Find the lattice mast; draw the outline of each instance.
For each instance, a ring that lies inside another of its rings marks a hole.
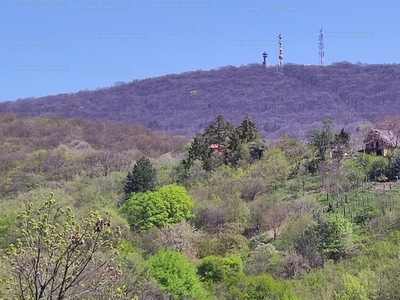
[[[279,34],[277,36],[279,40],[279,57],[278,55],[279,61],[279,69],[282,69],[283,65],[283,55],[282,40],[282,36],[283,35]]]
[[[324,36],[322,28],[321,28],[319,32],[319,63],[322,67],[324,64]]]

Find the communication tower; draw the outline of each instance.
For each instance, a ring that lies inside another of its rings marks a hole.
[[[319,32],[319,57],[320,61],[319,63],[322,67],[324,64],[324,36],[322,28],[321,28]]]
[[[283,35],[279,34],[277,36],[279,40],[279,57],[278,55],[279,61],[279,69],[281,70],[283,66],[283,57],[282,40],[282,36]]]
[[[269,64],[267,60],[268,55],[265,51],[263,54],[263,66],[264,64],[265,68],[268,68],[269,66]]]

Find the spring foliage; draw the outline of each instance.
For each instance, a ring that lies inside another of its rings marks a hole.
[[[20,299],[78,299],[85,298],[89,293],[99,299],[115,299],[118,295],[122,296],[123,287],[118,285],[123,271],[116,266],[113,261],[118,243],[119,229],[111,230],[109,220],[94,212],[80,222],[75,217],[70,208],[61,208],[55,201],[52,194],[41,207],[35,208],[32,203],[20,216],[21,235],[16,242],[8,247],[5,258],[11,274],[8,285],[11,296]]]
[[[158,191],[133,194],[131,198],[125,203],[121,209],[121,211],[127,218],[132,228],[135,230],[143,231],[151,228],[160,227],[164,225],[177,223],[185,219],[192,217],[192,208],[194,204],[191,198],[184,187],[174,184],[161,187]]]
[[[210,299],[204,289],[199,278],[196,273],[196,269],[194,265],[189,262],[185,256],[175,251],[160,251],[154,256],[150,258],[148,262],[153,273],[156,279],[166,291],[173,293],[172,300],[187,299]]]

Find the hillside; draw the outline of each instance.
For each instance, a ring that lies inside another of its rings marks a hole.
[[[339,154],[349,147],[349,136],[342,132],[326,143],[325,151],[317,151],[317,141],[336,134],[327,122],[324,133],[316,129],[309,143],[286,136],[258,149],[263,155],[252,156],[254,146],[262,146],[255,124],[247,117],[236,129],[221,116],[202,129],[183,154],[184,139],[133,125],[79,119],[26,117],[0,114],[0,299],[32,299],[37,299],[34,292],[40,289],[47,295],[39,299],[57,298],[63,288],[70,298],[109,300],[187,299],[210,300],[243,299],[252,300],[271,299],[312,300],[374,299],[385,300],[400,299],[398,280],[400,272],[400,150],[394,150],[387,156],[371,156],[363,153],[347,156]],[[220,139],[229,143],[226,148],[218,148],[224,153],[208,151],[207,143]],[[399,115],[379,121],[378,126],[395,124],[399,119]],[[71,277],[78,284],[65,286],[53,282],[70,282]],[[334,156],[329,155],[336,148]]]
[[[336,127],[344,127],[352,133],[359,123],[365,121],[374,122],[388,114],[392,114],[400,111],[398,83],[400,79],[400,65],[354,65],[346,62],[342,62],[323,67],[285,64],[283,73],[278,73],[274,67],[265,70],[259,63],[240,67],[227,66],[216,70],[190,72],[134,81],[127,83],[117,83],[112,87],[91,91],[82,91],[75,93],[25,99],[0,103],[0,113],[12,112],[32,116],[60,116],[69,118],[78,117],[89,119],[100,119],[145,125],[153,129],[169,131],[181,135],[191,137],[219,114],[235,124],[239,123],[245,114],[249,115],[258,125],[263,136],[267,138],[277,138],[287,133],[297,138],[305,138],[312,127],[318,125],[323,118],[333,119]]]
[[[45,184],[45,182],[52,181],[58,186],[75,177],[86,177],[107,176],[113,172],[127,172],[133,161],[144,155],[148,157],[154,158],[169,153],[168,157],[177,156],[182,152],[187,140],[161,132],[155,132],[145,127],[129,124],[121,124],[104,121],[89,121],[77,118],[73,119],[26,117],[11,115],[0,115],[0,197],[11,197]]]

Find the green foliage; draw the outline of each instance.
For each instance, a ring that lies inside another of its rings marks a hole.
[[[167,209],[164,202],[161,197],[160,193],[147,191],[148,192],[142,193],[133,194],[130,199],[125,202],[121,209],[121,211],[126,218],[133,229],[138,230],[146,230],[155,227],[160,227],[165,224],[166,219],[168,218],[168,214]]]
[[[267,274],[264,274],[259,276],[244,276],[239,279],[237,284],[229,286],[229,291],[230,297],[227,299],[259,300],[293,300],[300,299],[288,288],[288,284],[279,282],[273,279],[271,275]]]
[[[400,151],[399,149],[396,149],[389,151],[388,155],[389,163],[388,177],[392,180],[397,180],[400,176]]]
[[[78,223],[70,208],[62,208],[55,201],[52,194],[41,207],[37,208],[31,203],[25,211],[20,215],[21,229],[21,235],[15,244],[10,244],[6,251],[6,258],[11,276],[9,283],[11,294],[20,299],[67,299],[81,295],[91,295],[100,299],[108,295],[109,299],[122,295],[123,287],[119,286],[122,271],[113,264],[120,234],[119,229],[111,230],[110,225],[111,221],[94,212]]]
[[[238,166],[240,160],[248,158],[250,154],[248,150],[243,142],[240,138],[239,134],[236,131],[232,131],[232,132],[229,137],[229,143],[227,147],[226,148],[224,155],[225,164],[235,167]]]
[[[184,187],[174,184],[172,185],[166,185],[160,188],[158,192],[161,198],[164,203],[166,210],[168,214],[166,224],[170,224],[177,223],[181,221],[192,217],[192,210],[194,203],[190,196]]]
[[[202,235],[197,241],[198,255],[201,258],[212,255],[225,256],[234,254],[239,255],[246,255],[249,251],[248,241],[243,235],[231,233],[223,233],[218,236],[214,236],[207,234]]]
[[[339,215],[328,214],[319,221],[316,230],[319,237],[320,242],[320,246],[323,250],[327,257],[336,260],[349,254],[354,246],[353,241],[353,233],[352,224],[348,220],[343,217]]]
[[[186,167],[190,168],[194,160],[198,160],[205,161],[208,157],[209,152],[208,154],[209,148],[208,150],[208,145],[203,134],[197,133],[193,139],[193,141],[190,145],[188,151],[188,164],[190,164]]]
[[[345,161],[345,175],[352,188],[356,188],[357,189],[365,179],[367,175],[368,170],[367,170],[362,162],[362,160],[358,159],[353,159]],[[361,154],[359,157],[362,156]]]
[[[263,158],[259,161],[253,164],[250,168],[250,176],[254,178],[258,177],[263,179],[269,188],[275,189],[283,185],[290,173],[290,165],[286,158],[284,152],[278,149],[270,149],[265,153]]]
[[[218,115],[213,121],[211,121],[209,125],[205,128],[204,133],[204,137],[205,141],[208,145],[215,144],[223,145],[227,145],[230,134],[234,129],[231,123],[225,120],[222,115]]]
[[[78,297],[82,299],[108,299],[135,297],[142,299],[218,299],[296,299],[291,290],[301,299],[400,299],[398,280],[400,276],[400,235],[396,230],[400,228],[400,204],[398,176],[400,151],[393,150],[385,157],[366,155],[335,157],[335,152],[348,150],[348,134],[343,130],[334,136],[334,141],[321,149],[326,153],[315,155],[318,146],[285,136],[266,145],[259,135],[254,122],[248,117],[235,128],[222,118],[216,118],[204,132],[197,134],[187,148],[186,159],[178,163],[173,151],[181,151],[180,142],[172,137],[168,143],[156,134],[151,138],[142,132],[120,135],[118,130],[111,134],[112,124],[99,122],[92,126],[82,120],[69,121],[13,117],[0,117],[0,197],[0,248],[5,249],[12,243],[16,249],[24,241],[21,237],[22,219],[16,218],[31,201],[34,205],[28,223],[39,227],[36,236],[48,231],[38,218],[44,218],[44,214],[34,214],[42,208],[41,194],[56,192],[57,211],[65,210],[58,218],[57,232],[51,234],[59,239],[49,247],[42,247],[41,261],[49,260],[50,253],[60,254],[59,245],[72,240],[72,225],[62,229],[73,210],[75,223],[91,232],[93,226],[84,226],[97,210],[96,217],[105,216],[122,229],[123,242],[110,248],[101,248],[84,272],[89,271],[111,258],[108,265],[112,267],[119,265],[124,272],[116,282],[102,282],[97,275],[110,274],[102,269],[87,277],[95,281],[82,281],[87,288],[99,281],[103,285],[97,290]],[[151,168],[157,170],[159,190],[132,193],[119,212],[115,207],[124,196],[124,187],[132,160],[138,160],[143,155],[151,157]],[[169,258],[162,268],[166,279],[182,258],[197,264],[198,269],[189,263],[195,286],[199,283],[197,292],[180,293],[191,288],[191,284],[176,284],[186,276],[180,275],[167,285],[173,287],[168,296],[165,284],[157,284],[154,270],[144,258],[169,250],[178,251],[181,258]],[[0,264],[0,299],[19,299],[17,277],[10,276],[10,261],[3,259]],[[325,123],[324,128],[315,132],[317,139],[333,130]],[[77,246],[83,259],[85,246],[92,245],[90,238],[85,238],[85,244]],[[18,266],[29,266],[29,260],[20,253]],[[184,184],[186,189],[173,185],[163,186],[175,182]],[[222,142],[213,150],[208,142]],[[369,182],[374,180],[391,182],[379,183]],[[168,149],[168,154],[157,156]],[[24,269],[15,267],[12,272]],[[333,160],[327,155],[331,151]],[[177,142],[177,148],[170,147]]]
[[[198,274],[205,280],[211,280],[215,282],[218,282],[230,277],[230,278],[239,276],[243,270],[242,261],[239,256],[231,255],[228,257],[221,257],[212,255],[207,257],[203,258],[202,262],[198,265]]]
[[[309,225],[297,242],[296,249],[298,253],[308,258],[312,266],[323,264],[323,261],[321,256],[322,252],[326,258],[337,261],[352,254],[355,247],[354,241],[353,226],[348,220],[340,215],[328,214],[321,218],[316,222]]]
[[[354,164],[361,166],[363,171],[367,177],[373,180],[382,181],[386,181],[386,176],[389,172],[389,158],[381,156],[376,156],[364,154],[359,154],[356,161]]]
[[[148,263],[152,271],[154,277],[161,286],[164,289],[171,294],[173,300],[177,300],[189,298],[191,299],[208,300],[210,296],[204,289],[199,278],[196,273],[196,268],[181,253],[174,251],[160,251],[148,260]]]
[[[261,138],[255,123],[247,115],[239,126],[235,128],[219,114],[205,129],[203,133],[197,133],[189,147],[187,155],[187,159],[182,161],[187,173],[193,166],[195,161],[198,160],[202,162],[202,168],[207,171],[213,171],[223,164],[235,167],[240,166],[243,161],[253,161],[261,158],[265,148],[265,144]]]
[[[130,199],[125,202],[121,209],[122,214],[127,218],[129,223],[134,230],[144,231],[151,228],[160,227],[167,224],[177,223],[185,219],[192,217],[191,211],[193,206],[193,201],[187,192],[185,188],[174,184],[161,187],[158,191],[141,193],[136,193],[132,195]]]
[[[368,298],[367,291],[358,278],[349,274],[344,274],[342,278],[342,287],[340,291],[334,293],[334,299],[337,300],[368,300],[371,298]]]
[[[312,128],[309,134],[309,139],[311,144],[315,146],[319,151],[319,155],[321,159],[325,159],[325,154],[327,149],[334,143],[335,139],[335,135],[332,128],[332,121],[328,119],[324,119],[326,120],[323,120],[323,126],[321,130],[317,128]]]
[[[0,249],[4,249],[8,246],[10,242],[14,242],[15,236],[17,234],[18,228],[17,212],[4,213],[4,210],[3,212],[0,216]]]
[[[350,134],[343,129],[345,128],[342,128],[339,134],[335,134],[335,137],[334,142],[336,145],[347,146],[350,140]]]
[[[124,188],[124,191],[126,195],[126,199],[130,197],[132,193],[137,193],[155,190],[156,186],[156,179],[157,181],[156,171],[153,166],[149,159],[144,156],[138,160],[135,165],[132,171],[128,173],[127,177],[127,181]]]
[[[279,240],[279,244],[283,249],[287,251],[291,251],[295,250],[296,245],[295,244],[297,239],[305,230],[309,226],[312,221],[312,215],[308,212],[300,212],[290,217],[285,227],[285,230]]]
[[[254,121],[247,115],[246,115],[244,119],[239,125],[236,129],[237,132],[239,136],[239,139],[243,141],[244,143],[248,143],[258,139],[260,138],[260,135],[256,125]]]

